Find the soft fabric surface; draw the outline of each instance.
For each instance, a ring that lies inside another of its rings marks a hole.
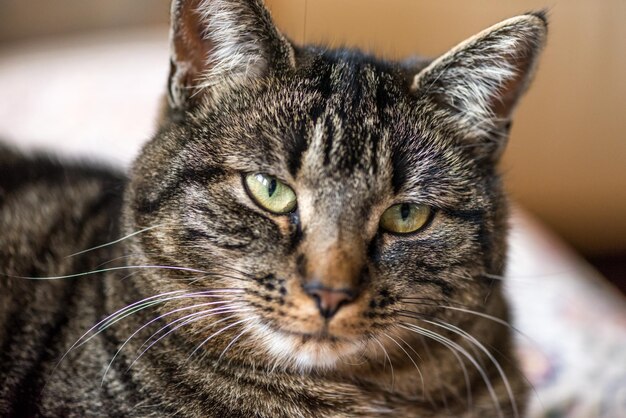
[[[151,135],[168,68],[167,28],[161,30],[112,33],[8,47],[0,52],[0,137],[24,149],[46,149],[71,157],[102,160],[127,167],[141,146]],[[526,375],[535,388],[528,417],[626,417],[626,305],[623,297],[586,264],[528,215],[517,209],[512,219],[510,263],[505,283],[512,305],[519,349]]]
[[[511,249],[506,287],[514,312],[514,323],[519,331],[517,337],[524,370],[536,391],[532,401],[529,417],[626,417],[626,305],[623,297],[590,267],[527,215],[517,210],[513,217],[510,241]]]

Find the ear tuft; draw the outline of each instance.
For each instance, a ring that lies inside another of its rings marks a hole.
[[[514,17],[497,24],[460,44],[433,62],[413,78],[412,91],[419,97],[435,104],[438,109],[446,111],[448,117],[467,139],[502,137],[506,136],[506,127],[521,95],[527,88],[535,69],[538,56],[544,45],[547,32],[547,21],[544,11]]]

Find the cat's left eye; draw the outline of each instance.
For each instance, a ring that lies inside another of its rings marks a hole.
[[[413,203],[401,203],[389,207],[382,215],[379,223],[381,228],[389,232],[400,234],[406,234],[418,231],[427,224],[431,217],[431,211],[430,207]]]
[[[259,206],[268,211],[277,214],[286,214],[292,212],[295,208],[297,203],[297,199],[294,191],[288,186],[274,177],[265,174],[257,173],[246,175],[244,180],[248,193],[251,197]]]

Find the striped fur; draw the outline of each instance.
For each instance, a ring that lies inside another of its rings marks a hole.
[[[507,204],[496,165],[503,147],[513,107],[528,84],[545,37],[545,16],[532,13],[507,20],[463,43],[435,61],[385,62],[357,51],[291,45],[274,26],[259,0],[174,1],[172,7],[172,58],[168,106],[156,136],[146,144],[127,177],[113,171],[21,155],[9,149],[0,149],[0,298],[0,416],[187,416],[191,417],[514,416],[523,412],[527,389],[512,352],[507,308],[499,285],[506,258]],[[296,212],[274,216],[253,203],[242,182],[246,173],[268,173],[292,187],[299,199]],[[381,215],[391,204],[412,201],[432,207],[434,215],[424,229],[404,237],[384,232],[377,226]],[[323,274],[328,283],[349,283],[356,296],[330,319],[323,318],[303,286],[312,274]]]

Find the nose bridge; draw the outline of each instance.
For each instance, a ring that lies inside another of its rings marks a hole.
[[[358,209],[358,201],[353,193],[346,192],[346,185],[326,184],[327,187],[317,187],[309,199],[305,198],[301,203],[302,222],[305,227],[298,267],[302,289],[316,305],[321,316],[326,320],[330,320],[342,307],[355,301],[361,292],[363,274],[365,263],[365,241]]]
[[[328,289],[347,290],[357,289],[364,264],[363,244],[360,239],[353,234],[338,233],[331,236],[320,234],[309,242],[306,248],[306,264],[303,278],[306,284],[314,284]]]
[[[304,229],[304,237],[301,248],[304,263],[299,263],[300,275],[304,285],[333,290],[357,290],[365,261],[365,243],[362,229],[363,219],[359,209],[360,195],[351,183],[331,181],[327,178],[324,182],[313,187],[304,195],[301,204],[301,212]]]

